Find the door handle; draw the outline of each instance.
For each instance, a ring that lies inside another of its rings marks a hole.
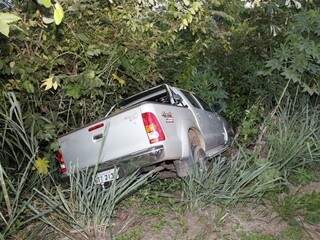
[[[103,138],[103,134],[101,132],[100,134],[94,135],[93,138],[94,141],[97,141]]]

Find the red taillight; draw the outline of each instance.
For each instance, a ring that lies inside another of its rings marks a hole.
[[[67,170],[63,156],[61,149],[60,151],[59,149],[56,153],[55,159],[56,159],[60,166],[59,171],[59,172],[63,174],[67,172]]]
[[[150,112],[145,112],[147,113],[142,113],[143,122],[150,142],[151,144],[154,143],[165,140],[165,136],[163,131],[160,125],[158,120],[154,114]]]
[[[90,132],[100,128],[104,126],[104,123],[101,123],[94,125],[89,128],[88,131]]]

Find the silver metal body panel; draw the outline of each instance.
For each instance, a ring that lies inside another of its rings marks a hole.
[[[226,146],[230,139],[230,131],[228,125],[224,119],[214,112],[208,112],[201,107],[197,108],[191,104],[180,89],[167,86],[170,91],[170,97],[172,93],[180,95],[182,99],[180,106],[169,104],[164,104],[152,102],[141,102],[136,105],[131,104],[129,108],[122,111],[95,123],[72,132],[59,138],[59,142],[60,148],[63,154],[67,169],[82,169],[94,166],[97,164],[106,167],[109,165],[116,165],[122,161],[121,165],[129,159],[144,159],[149,159],[147,162],[137,163],[137,167],[167,160],[175,160],[187,158],[190,154],[188,135],[188,130],[192,128],[198,129],[201,133],[205,142],[205,150],[208,156],[216,155],[225,150]],[[165,135],[165,140],[156,143],[150,144],[143,122],[142,113],[146,112],[152,112],[157,118],[162,128]],[[89,131],[93,127],[103,123],[102,127]],[[161,149],[161,154],[156,150],[154,154],[152,149]]]

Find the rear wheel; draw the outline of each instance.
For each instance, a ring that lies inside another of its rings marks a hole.
[[[189,155],[187,159],[186,159],[175,161],[175,165],[177,172],[178,177],[183,177],[188,176],[190,172],[194,166],[196,164],[200,169],[207,170],[209,166],[209,163],[204,150],[202,146],[204,145],[201,136],[197,131],[191,130],[188,132],[189,146]]]
[[[199,146],[195,146],[191,151],[192,151],[192,155],[191,164],[193,166],[196,164],[199,168],[204,170],[208,170],[209,163],[206,157],[205,151]]]

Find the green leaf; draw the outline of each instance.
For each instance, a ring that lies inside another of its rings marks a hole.
[[[16,22],[20,20],[21,18],[15,15],[16,14],[6,13],[0,13],[0,22],[3,22],[8,24]]]
[[[54,20],[56,25],[59,25],[61,23],[64,16],[64,12],[62,6],[58,3],[56,3],[54,9]]]
[[[75,99],[78,99],[81,95],[81,90],[82,90],[80,85],[70,85],[72,86],[67,86],[66,89],[66,94],[71,97]]]
[[[286,79],[291,80],[293,80],[293,82],[300,82],[301,79],[300,78],[297,73],[297,72],[292,69],[288,68],[287,68],[280,74],[283,75]]]
[[[22,84],[23,88],[29,93],[34,93],[34,88],[33,84],[29,81],[23,81]]]
[[[13,14],[9,13],[0,13],[0,33],[1,33],[7,37],[9,36],[10,27],[9,24],[16,22],[20,20],[20,17],[17,16]]]
[[[47,8],[51,7],[52,5],[51,0],[38,0],[38,3],[42,5]]]
[[[272,71],[276,69],[279,70],[280,70],[282,66],[282,63],[277,59],[272,59],[268,61],[267,60],[266,67],[271,69]]]
[[[7,37],[9,36],[9,25],[7,23],[0,21],[0,33],[1,33]]]

